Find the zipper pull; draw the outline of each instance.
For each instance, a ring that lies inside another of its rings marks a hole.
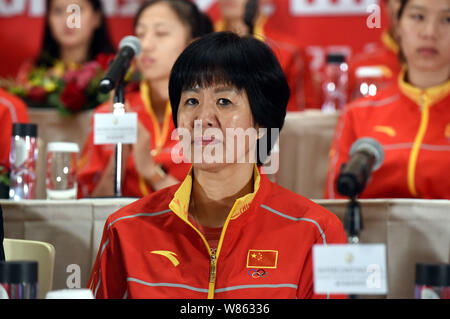
[[[215,282],[216,274],[216,250],[211,250],[210,268],[210,283],[214,283]]]
[[[421,96],[420,103],[421,112],[423,110],[427,103],[427,95],[424,92]]]

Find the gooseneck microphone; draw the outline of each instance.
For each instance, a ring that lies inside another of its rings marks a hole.
[[[140,42],[138,38],[134,36],[125,36],[121,41],[119,45],[119,51],[115,58],[109,66],[106,74],[101,81],[99,87],[100,92],[107,93],[114,89],[117,85],[124,77],[129,67],[131,62],[134,57],[139,55],[141,51],[141,46]]]
[[[365,137],[354,142],[349,153],[350,158],[348,162],[342,165],[336,184],[337,190],[341,194],[353,198],[355,197],[363,191],[369,178],[370,178],[372,171],[376,171],[381,165],[384,159],[384,152],[382,147],[379,142],[372,138]]]

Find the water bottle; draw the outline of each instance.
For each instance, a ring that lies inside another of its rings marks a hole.
[[[0,299],[37,299],[38,293],[38,261],[5,261],[0,263]]]
[[[35,199],[36,175],[36,164],[38,155],[37,138],[37,125],[35,124],[14,123],[12,133],[10,159],[10,185],[9,198],[14,200],[31,199]]]
[[[356,80],[356,86],[353,92],[351,92],[351,99],[353,100],[361,97],[374,96],[378,93],[380,89],[385,88],[386,84],[383,80],[383,71],[381,67],[375,66],[365,66],[363,67],[358,67],[355,72]]]
[[[343,109],[346,104],[347,100],[346,96],[348,79],[348,66],[345,60],[345,56],[342,54],[335,54],[327,54],[327,63],[325,71],[325,77],[323,85],[323,98],[322,111],[328,113]]]
[[[450,299],[450,264],[446,264],[442,263],[438,264],[420,263],[416,263],[416,272],[415,299]]]

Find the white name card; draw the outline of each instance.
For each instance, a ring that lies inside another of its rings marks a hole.
[[[97,114],[94,114],[94,145],[109,144],[115,144],[119,143],[128,144],[135,144],[137,140],[137,113],[126,113],[122,115],[115,115],[111,113],[101,113]]]
[[[354,294],[377,295],[384,295],[388,293],[387,285],[386,248],[384,244],[368,244],[348,245],[329,244],[331,245],[313,245],[313,259],[314,291],[318,294]]]

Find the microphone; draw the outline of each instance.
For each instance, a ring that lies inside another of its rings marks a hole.
[[[99,89],[101,93],[107,93],[114,89],[119,81],[124,77],[129,67],[131,62],[134,57],[139,55],[141,51],[141,47],[139,39],[133,36],[125,36],[121,41],[119,45],[119,51],[115,59],[111,63],[106,74],[100,82]]]
[[[372,171],[376,171],[381,165],[384,159],[384,152],[382,146],[375,139],[366,137],[359,139],[353,143],[349,153],[350,159],[347,163],[342,165],[336,184],[338,192],[343,195],[353,198],[355,197],[363,191],[370,176]]]

